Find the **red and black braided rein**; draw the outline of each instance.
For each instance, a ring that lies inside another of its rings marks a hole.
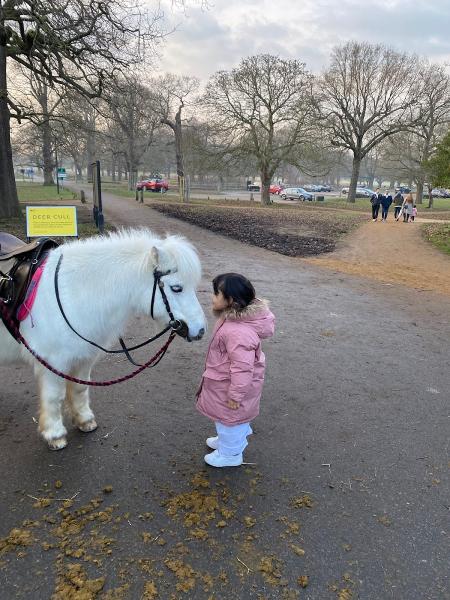
[[[3,318],[8,324],[14,332],[15,341],[21,342],[30,353],[47,369],[58,376],[75,383],[83,385],[98,387],[104,387],[124,382],[134,377],[150,366],[156,366],[163,357],[175,337],[176,332],[171,332],[167,341],[158,351],[154,356],[136,370],[129,374],[113,380],[105,381],[97,381],[83,380],[64,373],[54,368],[35,352],[28,344],[21,334],[14,321],[8,314],[2,302],[0,300],[0,310]]]

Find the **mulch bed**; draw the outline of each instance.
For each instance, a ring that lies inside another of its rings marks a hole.
[[[293,207],[277,206],[267,207],[215,206],[200,204],[185,205],[172,203],[151,202],[152,208],[170,217],[177,218],[246,243],[271,250],[285,255],[298,257],[316,255],[333,251],[340,236],[348,232],[360,223],[367,221],[366,215],[351,214],[342,214],[332,211],[312,210],[308,207],[297,206]]]

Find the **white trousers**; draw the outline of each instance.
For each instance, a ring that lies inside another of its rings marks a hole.
[[[218,453],[224,456],[233,456],[239,454],[241,454],[248,444],[247,440],[247,436],[253,433],[251,428],[250,423],[246,423],[232,426],[228,426],[215,421],[216,430],[218,437]]]

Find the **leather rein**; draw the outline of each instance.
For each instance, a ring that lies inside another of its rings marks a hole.
[[[165,307],[170,319],[169,324],[161,331],[154,336],[139,344],[128,348],[120,336],[119,340],[122,350],[113,350],[107,349],[80,334],[72,325],[69,321],[62,306],[59,293],[58,276],[63,256],[61,253],[56,267],[54,277],[54,284],[56,299],[61,313],[67,325],[77,336],[93,346],[109,354],[124,354],[133,365],[140,367],[142,365],[134,361],[129,353],[147,345],[164,335],[167,331],[171,330],[182,337],[188,337],[188,327],[185,322],[175,319],[170,307],[164,288],[164,283],[161,278],[169,274],[174,271],[168,270],[163,272],[155,268],[153,272],[154,281],[153,286],[151,302],[151,309],[150,313],[153,320],[154,318],[154,306],[157,286],[159,288]]]
[[[77,378],[62,372],[53,367],[32,349],[21,334],[15,322],[9,315],[4,302],[0,302],[0,310],[3,318],[7,323],[16,341],[22,343],[33,356],[46,368],[58,376],[75,383],[82,385],[101,387],[113,385],[129,380],[147,368],[156,366],[163,357],[177,334],[183,337],[188,337],[188,327],[185,322],[174,318],[171,308],[164,290],[164,282],[160,279],[173,271],[160,272],[156,267],[153,272],[154,281],[151,304],[151,315],[154,319],[154,305],[156,293],[156,287],[158,286],[166,309],[170,318],[169,324],[155,336],[147,341],[127,349],[121,337],[120,341],[123,346],[123,350],[108,350],[79,334],[68,321],[61,304],[58,285],[58,271],[63,258],[61,253],[55,272],[54,280],[56,297],[61,313],[67,324],[76,335],[90,344],[108,353],[125,353],[131,362],[139,368],[127,375],[109,381],[94,381]],[[157,351],[155,355],[142,365],[134,362],[129,355],[130,351],[140,348],[159,338],[171,329],[169,337],[165,344]]]

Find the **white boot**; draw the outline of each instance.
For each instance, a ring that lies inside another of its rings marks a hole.
[[[206,439],[206,445],[210,448],[214,450],[218,449],[218,436],[214,436],[216,437],[210,437]]]
[[[242,453],[232,456],[226,456],[219,454],[218,450],[214,450],[213,452],[204,456],[204,459],[207,464],[214,467],[231,467],[240,466],[243,461],[243,457]]]

